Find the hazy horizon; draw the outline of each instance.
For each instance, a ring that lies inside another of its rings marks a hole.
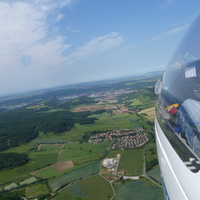
[[[0,74],[0,96],[56,87],[64,85],[107,79],[154,71],[163,70],[176,47],[187,29],[198,13],[200,2],[182,2],[178,0],[149,1],[145,0],[140,1],[104,0],[27,0],[0,0],[0,23],[1,27],[0,34],[0,53],[1,57]]]

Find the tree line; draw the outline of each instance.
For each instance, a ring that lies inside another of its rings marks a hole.
[[[34,139],[38,136],[39,132],[53,132],[56,134],[60,134],[65,131],[69,131],[73,127],[75,123],[84,124],[89,124],[94,123],[97,118],[93,117],[87,117],[90,115],[97,112],[89,112],[91,111],[81,112],[60,111],[54,112],[46,112],[48,108],[43,108],[38,111],[34,109],[18,108],[20,109],[11,110],[7,112],[0,113],[0,151],[3,151],[11,147],[15,147],[25,143],[27,143]],[[93,99],[86,97],[81,97],[74,101],[69,102],[62,104],[64,105],[59,105],[59,108],[71,107],[78,104],[85,103],[93,102]],[[50,108],[58,108],[58,106],[55,102],[55,106]]]

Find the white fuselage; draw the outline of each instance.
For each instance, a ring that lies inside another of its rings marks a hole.
[[[185,164],[180,158],[171,145],[163,132],[160,127],[156,119],[155,118],[155,123],[156,141],[158,157],[162,180],[163,182],[163,189],[165,197],[166,200],[200,200],[200,171],[196,173],[195,173],[188,169],[188,168]]]

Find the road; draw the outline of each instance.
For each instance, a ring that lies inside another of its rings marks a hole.
[[[145,147],[143,151],[143,174],[141,176],[146,178],[147,179],[151,182],[158,186],[158,187],[162,188],[162,186],[152,179],[150,178],[146,172],[146,163],[145,154],[146,150],[151,144],[151,143]]]

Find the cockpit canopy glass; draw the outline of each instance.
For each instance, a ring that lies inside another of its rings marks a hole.
[[[157,83],[155,90],[157,93],[156,114],[156,118],[161,128],[177,153],[183,161],[188,167],[190,169],[195,172],[199,171],[200,167],[200,15],[199,15],[189,29],[175,52],[169,62],[162,78],[159,83]]]

